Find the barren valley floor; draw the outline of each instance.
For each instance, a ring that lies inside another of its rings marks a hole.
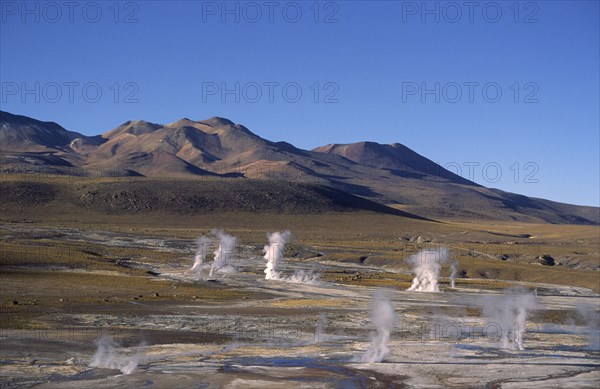
[[[597,227],[450,221],[435,223],[367,212],[328,213],[307,215],[282,214],[220,213],[183,217],[175,215],[136,215],[132,216],[55,214],[51,222],[41,213],[31,209],[5,216],[0,230],[1,380],[4,387],[19,385],[60,388],[131,387],[344,387],[505,387],[595,387],[600,377],[600,353],[593,343],[598,331],[581,312],[596,314],[599,305]],[[523,350],[499,347],[499,333],[490,330],[495,323],[484,315],[485,296],[500,296],[504,289],[520,286],[536,292],[536,306],[528,314]],[[455,288],[450,288],[448,267],[441,267],[440,293],[408,292],[413,276],[404,258],[422,248],[448,247],[458,266]],[[197,236],[209,234],[212,228],[221,228],[239,240],[229,260],[236,272],[208,275],[215,246],[211,246],[199,279],[190,274]],[[370,320],[370,301],[379,288],[385,289],[397,317],[389,339],[390,354],[380,363],[363,363],[360,359],[369,346],[375,329]],[[266,232],[286,230],[293,234],[279,267],[288,276],[299,270],[320,274],[319,282],[306,284],[264,279]],[[539,263],[550,257],[554,266]]]

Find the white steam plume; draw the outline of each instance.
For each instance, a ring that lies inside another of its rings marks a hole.
[[[264,257],[267,261],[265,271],[265,279],[270,280],[275,280],[294,283],[313,285],[319,284],[320,274],[314,268],[308,271],[298,270],[292,275],[288,277],[282,275],[278,268],[284,254],[285,246],[292,234],[288,231],[283,232],[274,232],[267,235],[269,240],[269,245],[264,246],[265,253]]]
[[[577,312],[579,316],[583,319],[587,326],[586,331],[588,339],[588,350],[596,351],[600,351],[600,312],[596,311],[592,304],[584,304],[577,307]]]
[[[194,259],[194,263],[189,272],[192,273],[197,281],[200,280],[201,273],[202,269],[202,265],[205,259],[208,250],[208,246],[210,242],[209,238],[204,236],[200,236],[196,241],[197,245],[197,249],[196,250]]]
[[[389,354],[389,343],[390,335],[394,327],[396,318],[393,306],[383,291],[377,291],[373,296],[370,303],[371,317],[371,322],[375,327],[375,332],[371,334],[371,344],[365,353],[361,356],[360,361],[371,363],[383,361]]]
[[[450,286],[450,287],[454,289],[455,287],[455,280],[457,273],[457,262],[452,260],[451,265]]]
[[[268,234],[269,245],[264,246],[265,253],[264,257],[267,261],[265,272],[265,279],[270,280],[280,280],[281,276],[277,269],[278,263],[283,256],[285,245],[291,236],[290,231],[285,231],[283,232],[275,232]]]
[[[232,236],[227,234],[220,230],[213,231],[213,235],[220,241],[217,249],[214,253],[214,261],[210,270],[209,276],[212,277],[215,272],[229,272],[234,271],[233,267],[229,265],[229,260],[234,251],[236,242],[236,238]]]
[[[407,258],[406,262],[410,264],[415,275],[411,287],[407,290],[411,291],[432,292],[439,292],[438,280],[441,266],[444,263],[448,260],[448,249],[444,247],[433,250],[430,249],[421,251]]]
[[[488,337],[497,336],[499,343],[499,347],[503,349],[513,349],[524,350],[523,339],[526,330],[525,326],[529,311],[535,309],[537,304],[535,295],[521,288],[515,289],[506,289],[501,295],[487,296],[483,297],[483,314],[487,318],[486,329]]]
[[[324,341],[325,335],[325,330],[328,326],[328,322],[327,318],[324,314],[320,314],[319,317],[315,330],[314,338],[314,342],[312,343],[320,343]]]
[[[313,269],[309,270],[311,271],[298,270],[290,277],[281,278],[281,280],[288,282],[295,283],[305,284],[310,285],[316,285],[320,283],[320,273]]]
[[[94,355],[92,360],[89,365],[91,367],[95,367],[113,369],[118,369],[124,374],[131,374],[137,367],[141,359],[143,344],[139,346],[134,354],[127,354],[118,349],[122,347],[108,335],[103,335],[94,342],[97,344],[97,350]]]

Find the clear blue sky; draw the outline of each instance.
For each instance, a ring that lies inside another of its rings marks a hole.
[[[599,205],[600,127],[599,1],[480,2],[471,9],[462,2],[428,2],[424,10],[421,1],[319,1],[228,2],[225,10],[221,2],[182,1],[94,2],[81,1],[73,8],[64,2],[0,1],[0,76],[2,84],[1,109],[59,123],[68,129],[92,135],[105,132],[130,118],[165,123],[184,117],[199,120],[219,115],[243,124],[262,137],[272,140],[284,140],[306,149],[325,144],[369,140],[384,143],[400,142],[456,172],[485,185],[523,194],[576,204]],[[224,89],[235,91],[221,95]]]

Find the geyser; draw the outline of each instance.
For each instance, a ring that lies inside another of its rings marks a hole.
[[[309,271],[299,270],[292,275],[287,277],[282,275],[278,269],[279,265],[284,253],[285,245],[291,236],[290,231],[285,231],[283,232],[274,232],[267,235],[269,240],[269,245],[264,246],[265,253],[264,257],[267,261],[265,271],[265,279],[270,280],[275,280],[293,283],[315,285],[319,283],[320,275],[314,268]]]
[[[377,291],[373,296],[370,303],[371,321],[375,328],[375,332],[371,333],[371,344],[365,353],[361,356],[360,361],[371,363],[383,361],[389,354],[389,343],[390,335],[394,327],[396,318],[393,306],[383,291]]]
[[[455,287],[455,280],[457,273],[457,262],[452,260],[451,265],[450,283],[450,287],[454,289]]]
[[[507,289],[501,295],[487,296],[483,297],[483,304],[482,308],[483,314],[488,320],[485,327],[488,338],[493,336],[499,340],[499,347],[503,349],[513,349],[524,350],[523,343],[523,339],[526,329],[525,327],[528,313],[533,309],[535,309],[537,304],[535,295],[521,288],[515,289]]]
[[[144,346],[142,344],[134,354],[126,354],[120,351],[121,346],[108,335],[103,335],[94,342],[97,344],[97,350],[94,355],[92,360],[89,365],[91,367],[96,367],[114,369],[118,369],[124,374],[131,374],[137,367],[141,358],[141,352],[140,348]]]
[[[214,261],[211,267],[209,276],[212,277],[215,272],[230,272],[235,271],[233,267],[229,265],[230,258],[234,251],[236,242],[236,238],[232,236],[227,234],[220,230],[214,230],[213,235],[219,240],[219,244],[217,249],[214,253]]]
[[[204,236],[200,236],[196,241],[197,245],[197,249],[196,250],[194,259],[194,263],[189,272],[193,274],[195,279],[198,281],[200,278],[202,269],[202,265],[205,259],[208,250],[208,246],[210,242],[209,238]]]
[[[582,304],[577,307],[577,313],[583,320],[586,325],[586,332],[588,339],[588,345],[587,349],[594,351],[600,351],[600,312],[596,311],[593,304],[585,303],[587,304]]]
[[[439,292],[438,280],[440,271],[442,264],[448,261],[448,249],[444,247],[441,247],[434,250],[430,249],[423,250],[407,258],[406,262],[412,266],[412,270],[415,275],[411,286],[407,291]]]
[[[285,245],[291,236],[290,231],[285,231],[283,232],[275,232],[268,234],[269,245],[264,246],[265,255],[264,256],[267,262],[265,271],[265,279],[270,280],[280,280],[281,276],[277,269],[278,263],[283,256]]]

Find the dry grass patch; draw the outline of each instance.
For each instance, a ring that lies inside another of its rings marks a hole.
[[[197,284],[189,283],[177,283],[147,276],[120,274],[100,274],[96,272],[78,271],[45,271],[25,269],[11,269],[3,268],[0,272],[0,328],[30,328],[32,319],[49,313],[74,312],[89,307],[93,307],[106,309],[136,300],[140,302],[149,303],[171,302],[176,303],[191,303],[201,301],[205,303],[216,303],[220,301],[241,300],[256,297],[252,292],[232,289],[222,285],[210,283]]]

